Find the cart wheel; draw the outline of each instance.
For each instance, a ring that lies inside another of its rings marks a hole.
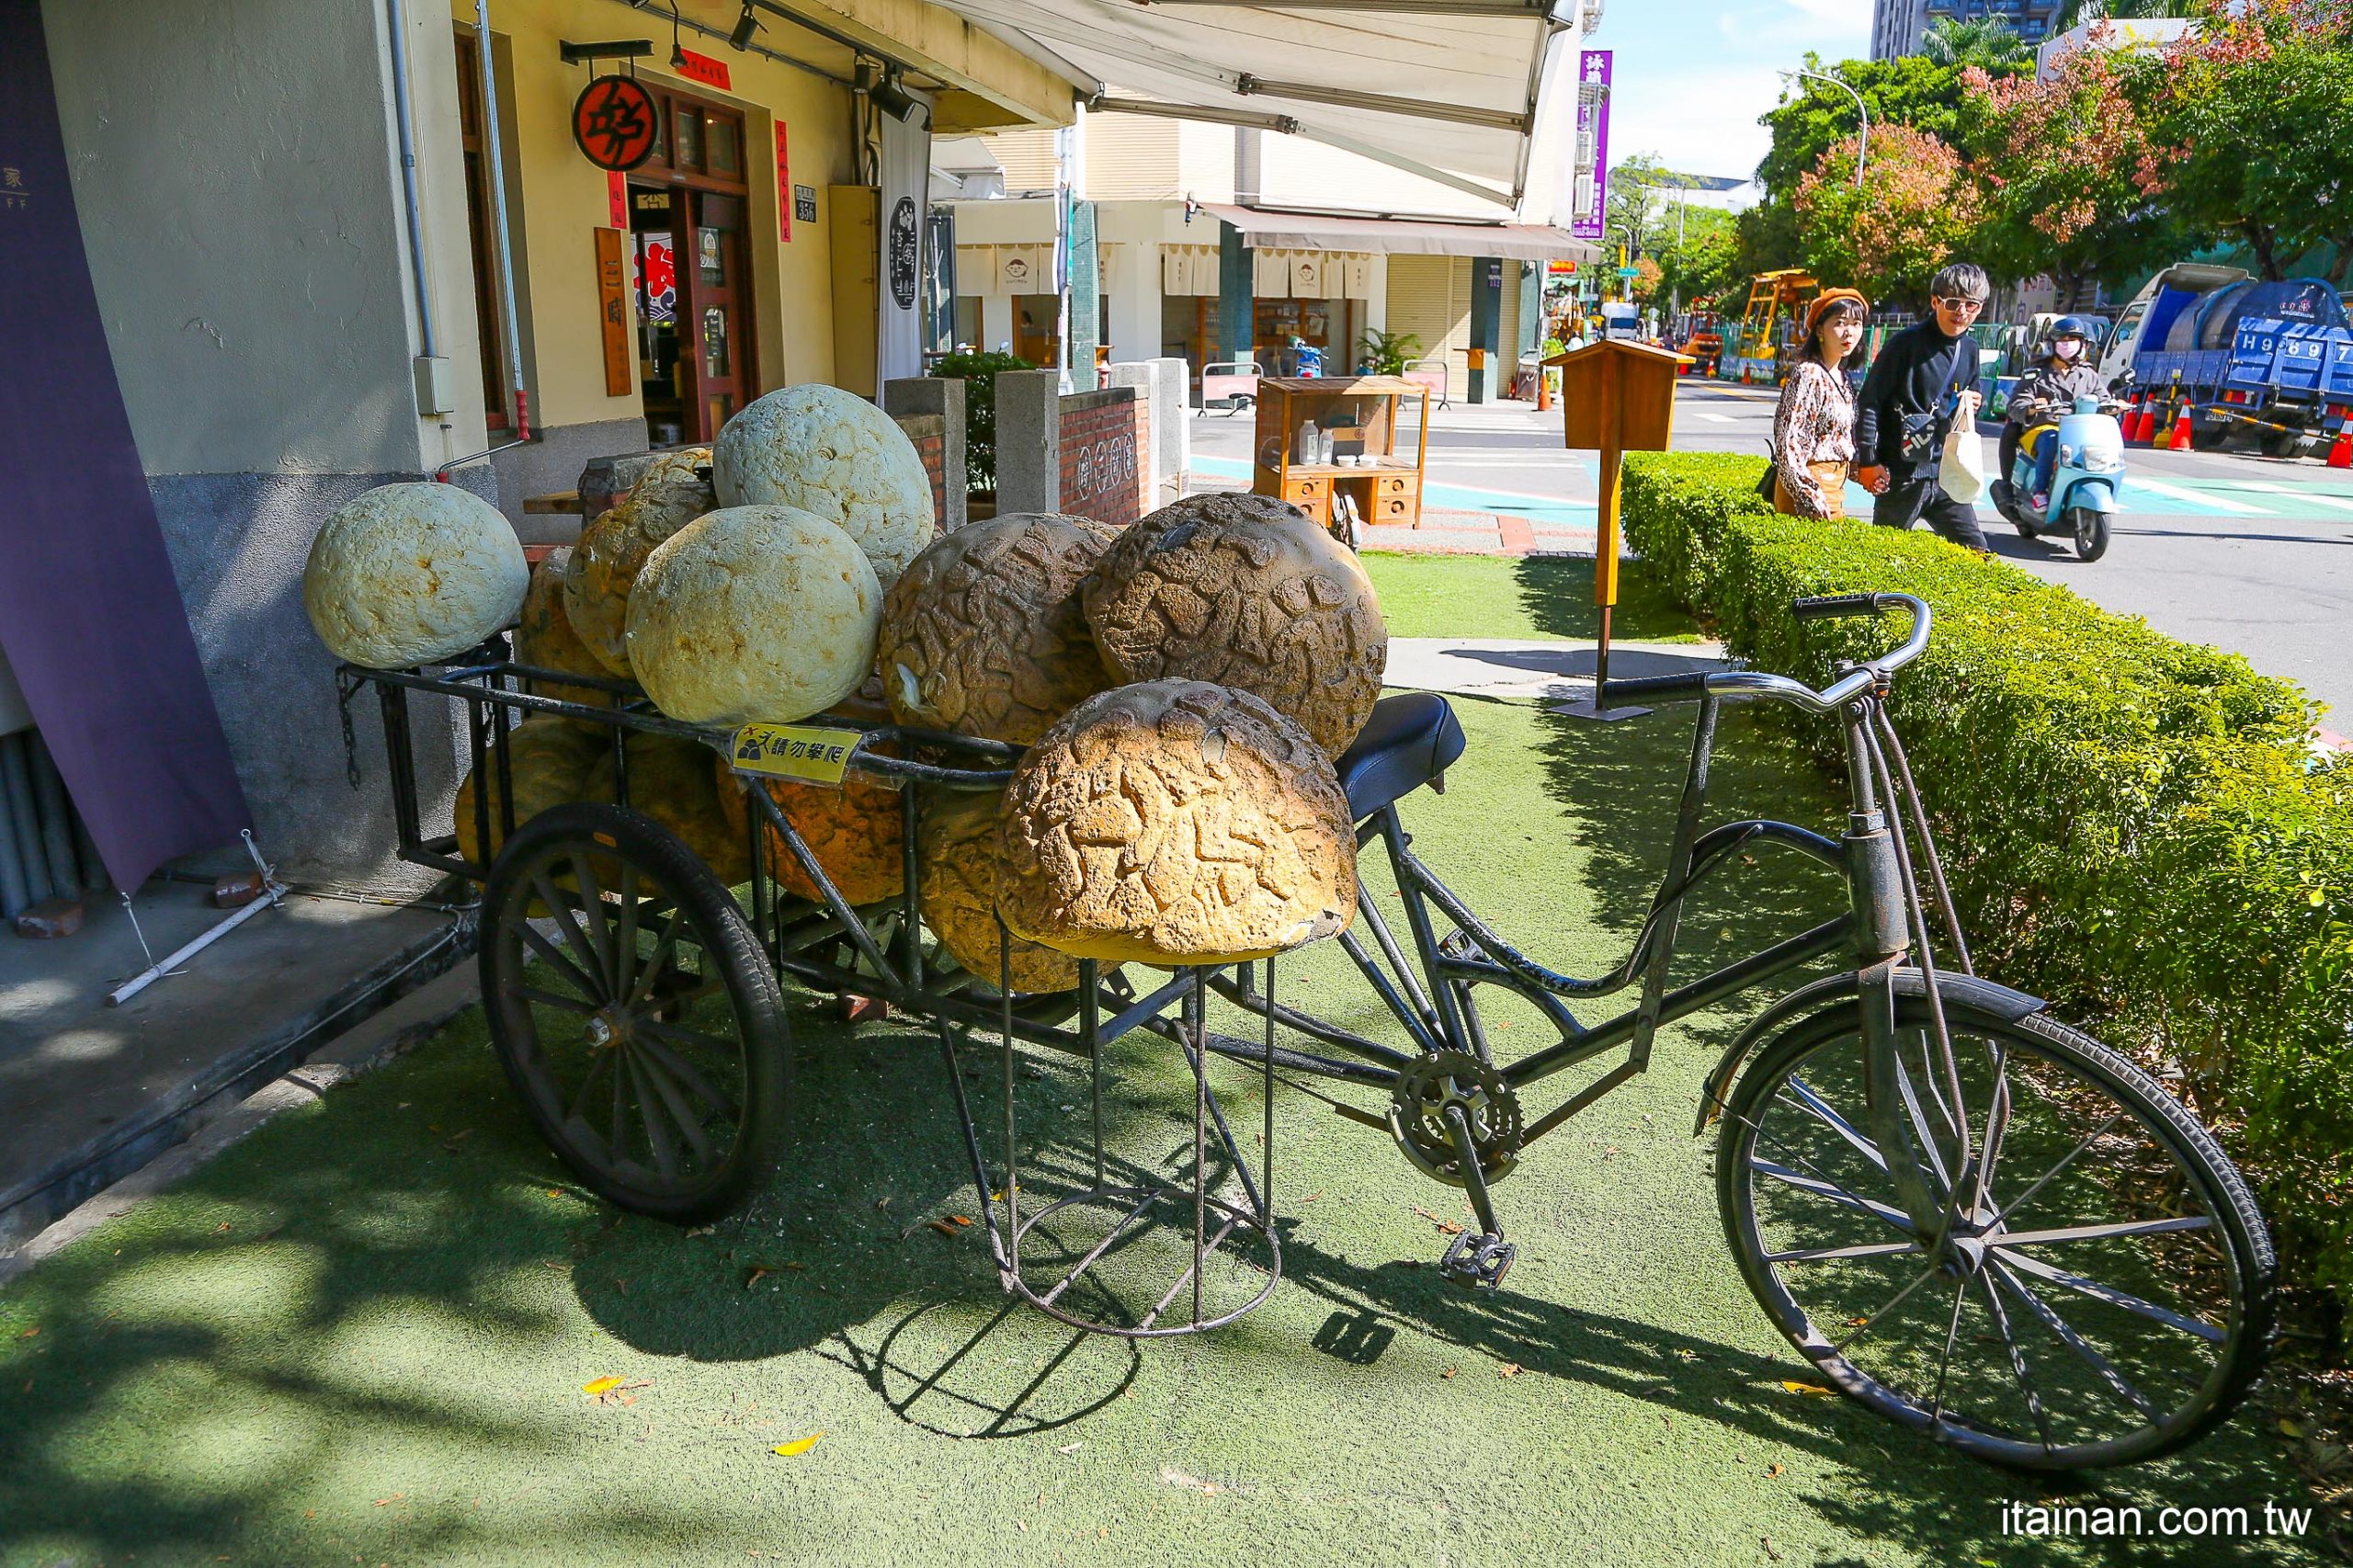
[[[2205,1130],[2153,1078],[2097,1041],[2039,1015],[2009,1022],[1947,997],[1953,1060],[1938,1053],[1924,999],[1899,1004],[1893,1084],[1900,1133],[1887,1148],[1871,1133],[1856,1007],[1836,1005],[1790,1028],[1752,1062],[1729,1100],[1716,1162],[1722,1220],[1750,1290],[1776,1325],[1835,1387],[1879,1414],[1984,1460],[2020,1469],[2060,1472],[2137,1461],[2180,1449],[2228,1415],[2261,1369],[2273,1317],[2275,1257],[2246,1185]],[[1938,1235],[1924,1236],[1897,1192],[1903,1176],[1914,1177],[1943,1212]]]
[[[2079,558],[2086,562],[2097,562],[2105,552],[2109,543],[2110,528],[2107,515],[2096,508],[2078,507],[2068,510],[2067,517],[2075,548]]]
[[[514,835],[492,868],[484,896],[480,979],[490,1034],[509,1079],[542,1135],[583,1183],[624,1210],[680,1223],[709,1219],[729,1210],[766,1168],[790,1092],[789,1035],[778,983],[741,909],[711,873],[676,836],[637,812],[605,804],[565,804],[537,814]]]

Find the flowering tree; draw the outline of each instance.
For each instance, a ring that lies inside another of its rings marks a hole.
[[[1833,144],[1799,184],[1793,199],[1806,265],[1827,284],[1853,284],[1881,304],[1923,302],[1931,276],[1969,241],[1983,210],[1982,195],[1956,150],[1934,134],[1898,124],[1874,131],[1860,188],[1854,179],[1858,142],[1852,137]]]
[[[2066,52],[2047,79],[2020,76],[1996,78],[1972,67],[1963,76],[1975,110],[1970,166],[1984,194],[1984,226],[1977,241],[1982,261],[2000,277],[2023,278],[2047,273],[2060,284],[2062,300],[2074,304],[2100,276],[2127,276],[2186,247],[2166,185],[2151,184],[2153,143],[2147,118],[2133,91],[2136,63],[2107,47],[2112,40],[2095,32],[2091,46]]]
[[[2353,101],[2353,17],[2341,0],[2241,0],[2213,8],[2196,28],[2169,48],[2152,73],[2150,145],[2137,171],[2143,191],[2168,200],[2182,218],[2204,230],[2240,238],[2253,250],[2263,277],[2278,279],[2284,263],[2324,241],[2336,245],[2335,278],[2343,282],[2353,268],[2353,135],[2347,132],[2346,106]]]

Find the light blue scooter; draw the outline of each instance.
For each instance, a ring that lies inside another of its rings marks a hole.
[[[2032,505],[2036,463],[2027,443],[2021,442],[2012,474],[1990,486],[1990,494],[1999,511],[2027,539],[2047,534],[2069,536],[2080,559],[2089,562],[2101,558],[2110,540],[2110,516],[2118,510],[2117,494],[2125,475],[2124,441],[2120,422],[2101,400],[2079,395],[2071,412],[2057,422],[2058,460],[2046,508],[2037,511]]]

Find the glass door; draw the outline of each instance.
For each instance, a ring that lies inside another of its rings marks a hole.
[[[691,249],[681,264],[689,282],[691,313],[687,322],[698,440],[708,441],[753,394],[745,326],[745,203],[741,198],[696,189],[691,194]]]

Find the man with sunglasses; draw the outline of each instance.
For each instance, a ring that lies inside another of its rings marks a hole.
[[[1988,550],[1972,507],[1954,501],[1938,486],[1938,469],[1947,435],[1958,420],[1973,426],[1978,403],[1979,348],[1967,331],[1981,313],[1990,291],[1989,278],[1980,267],[1958,262],[1940,270],[1931,283],[1932,315],[1888,339],[1871,367],[1857,401],[1855,444],[1859,463],[1854,478],[1875,495],[1873,523],[1906,529],[1924,518],[1941,536],[1983,554]]]

